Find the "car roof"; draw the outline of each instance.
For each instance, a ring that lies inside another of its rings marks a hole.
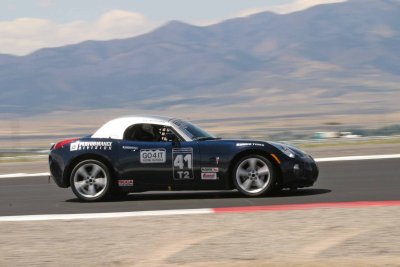
[[[130,126],[136,124],[146,123],[151,124],[156,124],[160,125],[171,126],[171,121],[175,119],[171,117],[158,116],[154,116],[140,115],[138,116],[127,116],[121,117],[111,120],[98,129],[92,136],[92,138],[102,138],[123,139],[123,135],[126,129]]]

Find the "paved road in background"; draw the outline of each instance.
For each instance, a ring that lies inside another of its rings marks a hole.
[[[250,198],[244,197],[235,191],[201,192],[151,192],[132,194],[124,199],[106,202],[84,203],[77,200],[69,188],[65,189],[58,188],[52,180],[49,185],[47,177],[0,179],[0,216],[17,215],[50,214],[92,213],[176,209],[211,208],[220,207],[249,206],[279,204],[289,204],[351,201],[400,200],[400,159],[387,159],[383,160],[373,160],[319,163],[320,171],[320,178],[312,188],[298,190],[294,192],[288,191],[283,191],[272,196],[257,198]]]

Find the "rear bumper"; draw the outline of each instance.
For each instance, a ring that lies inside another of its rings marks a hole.
[[[309,156],[305,156],[305,157],[293,159],[286,162],[282,162],[281,166],[282,176],[282,187],[307,187],[311,186],[315,183],[317,179],[319,174],[319,170],[317,165],[313,159],[313,158]]]
[[[69,184],[67,184],[65,179],[64,178],[64,162],[60,156],[58,154],[54,153],[50,153],[49,158],[49,163],[50,175],[56,184],[60,187],[65,188],[69,187]]]

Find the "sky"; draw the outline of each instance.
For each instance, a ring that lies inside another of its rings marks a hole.
[[[0,54],[25,55],[41,48],[54,47],[77,43],[87,40],[106,40],[133,37],[150,31],[172,20],[177,20],[196,25],[205,26],[219,22],[227,19],[246,16],[265,11],[270,11],[282,14],[294,12],[319,4],[341,2],[345,0],[108,0],[104,1],[94,0],[0,0]]]

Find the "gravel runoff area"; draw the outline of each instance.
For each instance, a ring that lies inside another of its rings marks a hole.
[[[136,217],[116,219],[102,219],[55,221],[13,222],[0,222],[0,266],[257,266],[400,266],[400,226],[398,220],[400,216],[400,207],[365,207],[363,208],[323,208],[311,210],[185,215]]]

